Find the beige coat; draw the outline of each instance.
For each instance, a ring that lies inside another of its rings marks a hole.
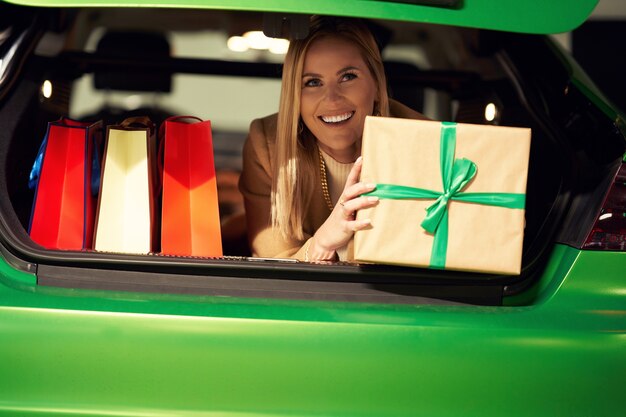
[[[314,176],[315,189],[311,190],[313,194],[303,222],[304,240],[288,239],[283,238],[279,232],[272,229],[271,222],[271,206],[272,164],[274,160],[276,139],[277,113],[263,118],[254,120],[251,124],[249,134],[243,149],[243,169],[240,180],[239,187],[244,197],[246,213],[248,237],[253,256],[260,257],[287,258],[303,259],[307,242],[328,217],[330,213],[323,196],[319,168],[309,174]],[[422,119],[424,116],[397,102],[390,101],[390,109],[392,117]],[[348,246],[348,258],[352,259],[352,240]],[[315,155],[315,166],[319,167],[319,156]]]

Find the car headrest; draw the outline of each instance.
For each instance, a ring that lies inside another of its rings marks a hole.
[[[160,33],[111,31],[106,33],[99,41],[96,50],[97,54],[104,57],[123,58],[129,59],[129,65],[122,70],[104,68],[94,71],[94,87],[98,89],[109,90],[171,92],[172,74],[168,72],[148,71],[138,69],[133,67],[132,62],[143,59],[170,58],[170,45],[164,34]]]

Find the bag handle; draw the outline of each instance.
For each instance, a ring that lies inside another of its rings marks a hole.
[[[57,123],[63,126],[72,127],[88,127],[96,123],[98,122],[86,121],[81,121],[68,118],[70,117],[63,116],[55,123]]]
[[[120,124],[120,126],[128,128],[129,127],[141,127],[150,129],[150,135],[154,131],[155,127],[154,123],[150,119],[149,117],[145,116],[137,116],[135,117],[130,117],[123,120]]]
[[[202,122],[202,119],[195,116],[185,115],[180,116],[173,116],[169,117],[160,125],[158,134],[159,140],[159,160],[161,160],[162,151],[164,141],[165,129],[165,122],[170,121],[176,121],[186,119],[192,119],[196,121]]]
[[[192,119],[196,121],[203,122],[203,119],[200,118],[195,116],[187,115],[181,115],[179,116],[173,116],[169,117],[164,121],[176,121],[186,119]]]

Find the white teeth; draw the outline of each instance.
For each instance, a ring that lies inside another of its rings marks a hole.
[[[349,112],[341,115],[331,116],[322,116],[321,118],[324,122],[329,123],[336,123],[344,121],[350,118],[351,118],[354,113],[353,112]]]

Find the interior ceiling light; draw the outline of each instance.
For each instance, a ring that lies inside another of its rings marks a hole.
[[[268,50],[275,54],[286,54],[289,44],[288,40],[280,38],[270,38],[266,36],[260,31],[250,31],[241,36],[233,36],[228,39],[227,46],[231,51],[238,52],[244,52],[250,49],[259,50]]]
[[[272,41],[270,45],[269,50],[271,53],[278,54],[286,54],[289,46],[289,42],[287,39],[277,38],[272,38]]]
[[[243,38],[247,40],[250,48],[260,50],[265,50],[269,49],[272,38],[266,36],[260,31],[251,31],[244,33]]]
[[[53,90],[51,81],[47,80],[45,80],[42,85],[41,88],[41,92],[44,98],[48,99],[52,96],[52,92]]]
[[[244,52],[246,51],[250,48],[246,39],[240,36],[231,36],[227,41],[227,46],[231,51],[238,52]]]
[[[484,114],[485,120],[489,122],[493,122],[496,118],[498,114],[497,109],[494,103],[488,103],[485,108],[485,112]]]

